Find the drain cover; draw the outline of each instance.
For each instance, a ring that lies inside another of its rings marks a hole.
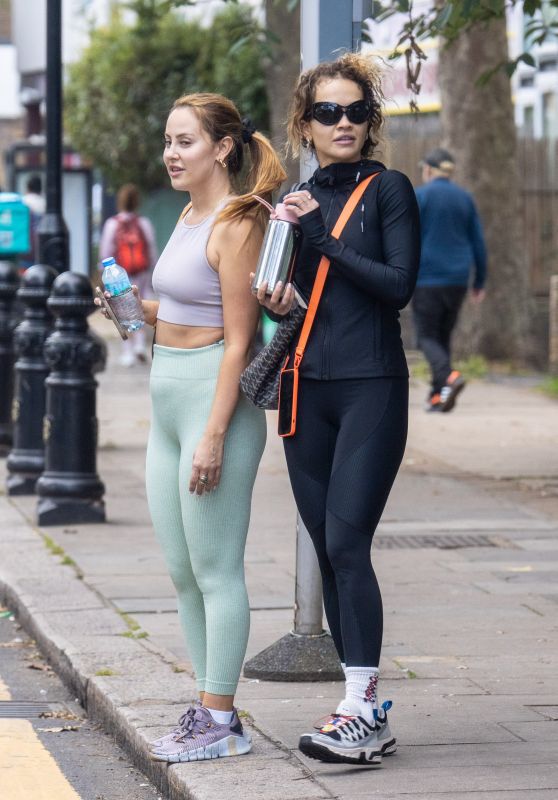
[[[19,718],[23,719],[38,718],[41,714],[52,710],[50,704],[43,702],[21,701],[0,701],[0,718]]]
[[[481,534],[415,535],[380,535],[374,541],[374,546],[379,549],[421,549],[425,548],[452,549],[475,547],[509,547],[511,544],[502,539]]]

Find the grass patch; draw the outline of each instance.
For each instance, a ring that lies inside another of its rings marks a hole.
[[[104,668],[100,669],[95,672],[95,676],[107,677],[110,676],[116,676],[117,674],[115,671],[109,668]]]
[[[66,555],[65,554],[60,563],[63,565],[67,565],[75,567],[76,563],[70,556]]]
[[[455,369],[460,371],[464,377],[468,381],[485,378],[489,371],[489,364],[483,356],[479,355],[472,355],[465,359],[455,361],[453,365]],[[411,375],[413,378],[429,382],[431,378],[430,369],[426,360],[421,359],[411,367]]]
[[[470,381],[479,380],[487,377],[489,370],[489,366],[488,362],[484,356],[470,356],[454,361],[453,366],[462,374],[466,381]],[[424,358],[422,358],[410,367],[411,377],[426,383],[430,382],[430,368]]]
[[[51,554],[59,556],[65,556],[65,552],[63,548],[55,543],[52,538],[47,535],[43,534],[43,538],[45,545]]]
[[[128,627],[128,631],[122,633],[121,635],[127,638],[136,639],[143,639],[148,637],[150,635],[145,631],[141,631],[141,626],[127,613],[119,611],[120,616]]]
[[[455,362],[455,368],[463,374],[466,380],[482,379],[486,377],[489,371],[489,366],[487,361],[482,355],[473,355],[463,360],[459,360]]]
[[[149,634],[145,631],[135,632],[131,630],[127,630],[129,631],[122,632],[120,635],[126,638],[135,639],[143,639],[148,638]]]
[[[549,376],[542,382],[539,388],[543,392],[547,395],[554,398],[558,398],[558,376]]]
[[[121,617],[127,626],[130,632],[134,632],[140,630],[140,626],[129,614],[120,611],[119,613]]]
[[[184,673],[188,671],[183,667],[182,667],[178,664],[173,664],[171,668],[174,673]]]

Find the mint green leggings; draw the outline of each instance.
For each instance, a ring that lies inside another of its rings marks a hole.
[[[210,346],[188,350],[155,345],[151,376],[152,422],[147,452],[146,477],[148,501],[153,524],[178,596],[178,613],[200,691],[223,695],[235,694],[246,649],[249,630],[249,606],[244,573],[244,552],[249,521],[252,490],[266,438],[265,413],[254,407],[241,395],[226,435],[221,479],[217,490],[201,496],[189,494],[188,487],[194,450],[203,433],[213,401],[224,345],[220,342]]]

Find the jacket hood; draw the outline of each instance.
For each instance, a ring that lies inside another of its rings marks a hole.
[[[362,159],[357,162],[351,163],[335,163],[331,164],[326,167],[317,169],[310,180],[310,185],[315,184],[319,186],[341,188],[351,188],[362,179],[376,172],[385,171],[386,167],[381,162],[367,159]]]

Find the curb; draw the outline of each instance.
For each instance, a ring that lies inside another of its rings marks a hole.
[[[145,640],[130,638],[126,622],[102,597],[81,580],[74,567],[62,564],[47,550],[38,530],[27,520],[11,500],[3,496],[0,500],[0,600],[14,611],[20,624],[33,639],[54,669],[83,705],[89,716],[102,724],[151,782],[171,800],[216,800],[236,794],[248,800],[325,800],[331,796],[293,754],[260,732],[249,718],[247,723],[255,746],[249,756],[215,761],[171,765],[151,760],[147,742],[166,732],[188,703],[196,696],[195,681],[186,673],[175,673],[167,655]]]

